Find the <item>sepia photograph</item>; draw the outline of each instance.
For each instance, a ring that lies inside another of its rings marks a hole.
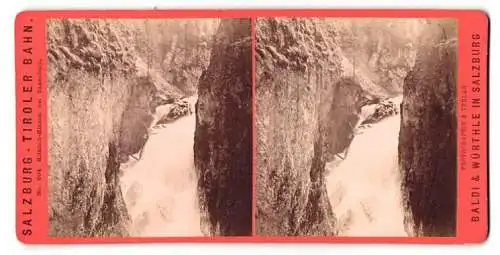
[[[46,24],[47,53],[48,163],[49,237],[174,237],[197,236],[247,236],[252,234],[252,76],[251,19],[138,19],[49,19]]]
[[[439,236],[452,237],[456,235],[457,191],[457,119],[456,109],[457,93],[457,29],[455,19],[381,18],[257,18],[256,29],[256,236],[331,236],[362,237],[406,237]]]

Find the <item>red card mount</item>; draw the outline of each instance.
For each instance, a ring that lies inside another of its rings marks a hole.
[[[487,239],[488,232],[488,70],[489,23],[486,13],[476,10],[248,10],[130,10],[26,11],[17,15],[15,24],[16,76],[16,172],[16,233],[20,241],[28,244],[83,243],[200,242],[414,243],[441,244],[479,243]]]

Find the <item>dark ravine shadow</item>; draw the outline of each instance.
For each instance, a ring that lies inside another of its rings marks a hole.
[[[409,213],[408,224],[414,224],[414,235],[421,236],[455,236],[456,229],[457,183],[457,144],[456,87],[457,58],[456,43],[444,43],[450,38],[456,37],[454,24],[441,24],[437,21],[432,21],[427,26],[426,34],[421,38],[421,43],[418,53],[415,68],[406,77],[404,87],[404,98],[401,108],[401,127],[399,137],[399,162],[403,177],[402,189],[404,194],[405,206]]]
[[[251,95],[252,85],[251,72],[252,68],[250,35],[251,31],[251,19],[223,19],[216,34],[209,66],[200,79],[198,89],[198,98],[195,111],[196,115],[196,124],[194,146],[194,157],[198,180],[198,190],[202,215],[208,226],[207,235],[236,236],[242,236],[251,235],[252,231],[252,110]]]

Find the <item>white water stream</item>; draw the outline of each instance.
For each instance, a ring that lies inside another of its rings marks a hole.
[[[127,165],[122,166],[123,175],[121,179],[121,186],[127,208],[132,221],[130,228],[131,236],[202,236],[200,228],[200,215],[197,198],[196,185],[196,178],[193,157],[193,148],[195,124],[195,115],[191,114],[180,118],[173,122],[154,129],[144,147],[142,155],[139,161],[132,162]]]
[[[340,236],[406,236],[404,224],[404,211],[401,200],[400,179],[398,168],[398,138],[400,123],[400,116],[396,115],[387,118],[362,130],[360,134],[356,135],[350,147],[348,156],[342,162],[330,162],[327,166],[330,173],[327,179],[327,189],[334,212],[338,220],[337,224]]]

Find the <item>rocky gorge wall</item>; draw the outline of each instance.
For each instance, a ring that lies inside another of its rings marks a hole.
[[[457,163],[457,149],[456,86],[457,55],[456,50],[456,33],[453,21],[447,23],[443,21],[431,21],[426,25],[426,29],[420,40],[415,66],[405,79],[403,99],[401,107],[401,127],[399,137],[399,163],[403,176],[402,188],[405,200],[404,205],[410,214],[407,218],[408,224],[413,227],[412,235],[439,236],[454,236],[456,231]]]
[[[154,119],[156,107],[162,104],[175,102],[183,96],[183,92],[165,80],[158,70],[146,65],[148,56],[136,51],[136,48],[145,48],[148,43],[138,39],[134,32],[139,23],[127,20],[85,19],[70,19],[68,20],[50,20],[47,25],[48,55],[49,161],[49,209],[50,235],[61,236],[104,236],[127,235],[128,215],[123,200],[119,184],[120,163],[127,161],[129,156],[139,152],[144,146],[148,138],[148,133]]]
[[[369,91],[369,87],[374,85],[346,75],[350,71],[348,62],[342,54],[337,41],[326,32],[336,27],[327,27],[322,20],[305,18],[295,19],[260,18],[257,22],[256,69],[256,126],[257,136],[256,147],[257,151],[256,160],[257,177],[256,188],[257,195],[256,228],[258,235],[335,235],[335,220],[326,190],[325,179],[325,163],[334,155],[343,151],[346,147],[364,101],[373,96]]]
[[[194,157],[198,180],[198,191],[204,225],[208,226],[204,234],[215,235],[236,236],[250,235],[252,231],[252,107],[251,99],[252,91],[252,82],[251,23],[250,19],[228,19],[222,21],[217,31],[208,68],[201,76],[198,88],[198,100],[195,106],[196,118],[196,125],[194,143]]]
[[[53,20],[48,23],[48,55],[49,161],[49,214],[50,236],[93,236],[126,235],[127,213],[118,183],[118,178],[121,128],[123,119],[122,115],[126,108],[132,92],[131,88],[135,85],[133,61],[113,28],[104,21],[62,20]]]

